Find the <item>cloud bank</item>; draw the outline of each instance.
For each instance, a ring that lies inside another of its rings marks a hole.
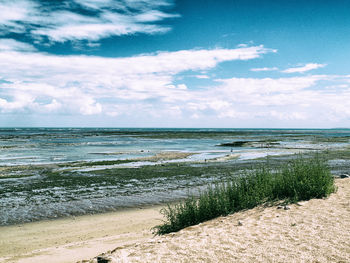
[[[30,52],[30,48],[23,43],[10,41],[1,41],[2,50],[0,54],[0,99],[0,111],[5,112],[38,112],[42,113],[53,112],[68,114],[80,114],[87,115],[104,113],[110,115],[124,114],[120,110],[120,105],[127,105],[133,103],[146,105],[148,100],[154,100],[166,106],[182,101],[190,100],[194,96],[184,83],[174,85],[173,81],[176,75],[182,72],[211,69],[221,62],[236,60],[247,60],[257,58],[263,54],[273,51],[260,46],[233,49],[191,50],[184,50],[173,52],[160,52],[152,54],[123,58],[105,58],[93,56],[59,56],[36,52]],[[18,49],[25,49],[27,52],[19,52]]]
[[[233,49],[205,49],[183,50],[172,52],[160,52],[123,58],[107,58],[92,56],[60,56],[37,52],[30,45],[6,39],[0,42],[0,111],[4,114],[53,114],[74,116],[85,115],[99,115],[117,119],[123,117],[133,118],[137,116],[145,118],[190,119],[194,121],[203,121],[211,118],[228,122],[245,121],[278,120],[282,122],[305,121],[305,123],[316,118],[322,120],[342,121],[350,118],[350,111],[339,102],[350,100],[350,76],[311,75],[299,77],[263,78],[216,78],[208,80],[209,76],[202,73],[214,69],[219,63],[238,60],[242,61],[259,58],[263,55],[275,51],[261,46],[245,47]],[[181,77],[186,72],[194,72],[193,77],[202,81],[210,81],[214,83],[194,88]]]

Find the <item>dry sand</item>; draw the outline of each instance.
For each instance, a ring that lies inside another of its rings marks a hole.
[[[160,206],[141,208],[123,210],[111,213],[95,215],[91,215],[46,221],[37,222],[11,226],[6,226],[0,227],[0,262],[6,262],[37,263],[41,262],[50,263],[67,263],[76,262],[85,258],[91,258],[99,254],[113,249],[117,246],[141,241],[152,237],[150,229],[161,222],[162,216],[159,214]]]
[[[125,245],[115,249],[112,253],[107,254],[112,262],[339,262],[350,262],[350,179],[337,180],[338,191],[326,200],[316,199],[289,206],[289,210],[279,209],[272,207],[260,207],[213,220],[185,229],[180,232],[153,238],[137,244]],[[89,262],[96,262],[95,258]]]
[[[105,253],[115,262],[339,262],[350,262],[350,179],[336,180],[338,191],[325,200],[317,199],[290,206],[290,210],[278,209],[274,207],[260,207],[213,220],[185,229],[180,232],[158,237],[153,237],[149,229],[160,222],[161,216],[159,212],[160,207],[126,210],[114,213],[81,217],[40,222],[0,228],[0,262],[75,262],[79,260],[91,258],[103,252],[114,249],[111,253]],[[95,258],[89,262],[97,262]]]

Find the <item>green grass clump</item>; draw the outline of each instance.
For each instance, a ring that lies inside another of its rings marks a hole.
[[[252,170],[246,171],[244,175],[232,178],[228,181],[208,187],[206,191],[199,193],[198,197],[191,196],[181,203],[174,205],[169,205],[160,211],[166,219],[163,224],[153,228],[154,233],[159,235],[178,231],[186,227],[215,218],[219,216],[224,216],[245,209],[249,209],[267,202],[282,200],[291,203],[299,201],[325,197],[335,191],[334,180],[325,161],[317,157],[310,159],[304,159],[300,157],[289,162],[283,166],[274,170],[267,164]]]

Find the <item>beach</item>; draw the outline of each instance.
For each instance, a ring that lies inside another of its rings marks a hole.
[[[45,262],[55,263],[74,262],[87,258],[91,258],[101,253],[111,250],[120,245],[132,244],[138,242],[151,238],[152,234],[150,230],[154,225],[159,224],[162,217],[159,212],[160,206],[149,206],[151,207],[125,209],[115,212],[103,214],[89,215],[52,220],[48,220],[9,226],[0,226],[0,262],[21,262],[26,263]]]
[[[219,218],[166,235],[153,238],[138,244],[127,245],[116,248],[113,252],[106,255],[112,262],[350,262],[350,179],[341,179],[336,181],[338,191],[326,199],[313,199],[309,201],[300,202],[281,209],[275,206],[269,207],[260,207]],[[95,258],[89,262],[96,262]]]
[[[4,226],[0,228],[0,262],[97,262],[96,256],[102,253],[105,258],[109,258],[113,262],[349,262],[350,254],[350,179],[336,179],[338,190],[328,198],[311,200],[289,205],[287,210],[280,209],[276,206],[266,207],[262,206],[222,217],[163,236],[153,236],[150,229],[161,222],[162,217],[159,211],[162,206],[156,206],[123,210],[112,213],[29,223],[10,226]]]

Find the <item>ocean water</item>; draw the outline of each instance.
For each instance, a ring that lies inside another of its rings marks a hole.
[[[328,149],[343,149],[349,145],[350,130],[344,129],[320,130],[252,129],[154,129],[68,128],[1,128],[0,133],[0,225],[14,224],[58,217],[110,211],[122,208],[173,201],[185,197],[190,191],[194,191],[218,180],[222,180],[236,167],[266,156],[277,156],[303,152],[322,151]],[[224,147],[219,145],[238,141],[246,142],[239,147],[228,146]],[[153,158],[159,155],[166,154],[161,158]]]
[[[210,154],[210,152],[216,153],[223,149],[215,149],[215,145],[223,141],[219,139],[203,138],[166,138],[166,134],[171,135],[182,131],[189,132],[188,130],[182,130],[130,129],[48,129],[43,128],[41,129],[0,129],[0,165],[17,165],[40,164],[48,164],[65,162],[82,161],[115,160],[133,158],[150,155],[155,152],[166,151],[176,151],[206,153]]]

